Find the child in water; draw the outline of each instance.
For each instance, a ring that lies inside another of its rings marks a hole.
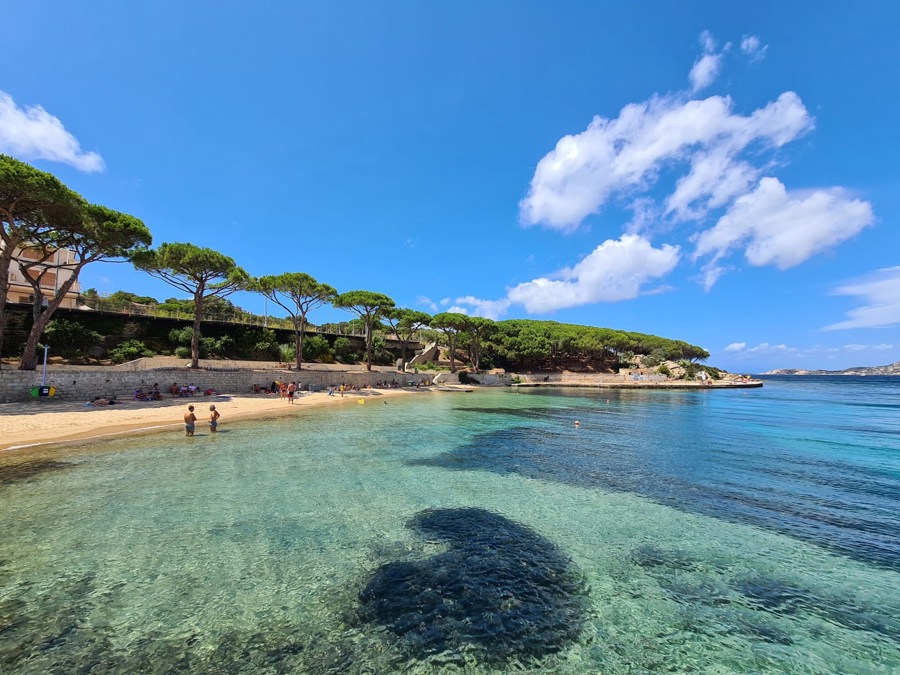
[[[210,409],[210,416],[209,425],[211,433],[215,433],[217,430],[218,420],[220,417],[220,413],[216,410],[215,405],[211,405],[209,409]]]

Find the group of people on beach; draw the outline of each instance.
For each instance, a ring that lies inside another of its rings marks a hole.
[[[264,385],[252,384],[252,390],[254,394],[269,394],[278,395],[283,399],[287,399],[289,403],[293,403],[294,395],[301,390],[301,384],[298,382],[285,382],[273,381],[270,386]]]
[[[160,391],[158,383],[154,383],[149,393],[145,393],[142,386],[136,389],[135,388],[133,396],[134,400],[149,401],[157,401],[162,400],[162,395]]]
[[[187,412],[184,413],[184,420],[185,432],[187,437],[193,437],[194,435],[197,418],[194,412],[195,409],[193,405],[189,405]],[[210,405],[209,409],[210,411],[209,423],[210,433],[217,433],[218,420],[221,416],[214,405]]]
[[[174,381],[172,385],[169,389],[170,393],[173,397],[191,397],[197,395],[198,393],[206,395],[218,395],[218,391],[213,388],[209,388],[205,390],[202,389],[193,383],[180,385]]]

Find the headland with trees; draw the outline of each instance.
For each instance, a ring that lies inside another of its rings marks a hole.
[[[693,377],[701,370],[718,379],[720,370],[702,364],[710,355],[704,348],[679,340],[615,329],[527,319],[493,320],[448,311],[432,315],[416,309],[400,307],[388,296],[374,290],[340,291],[300,270],[253,278],[233,259],[215,250],[181,242],[166,242],[153,249],[151,231],[137,218],[87,201],[54,177],[12,157],[0,154],[0,354],[17,356],[19,370],[35,370],[40,344],[48,344],[55,354],[80,363],[120,362],[158,354],[171,354],[190,360],[190,367],[197,368],[201,358],[276,360],[301,370],[306,362],[364,363],[368,371],[375,365],[395,365],[404,370],[416,346],[440,344],[444,358],[417,367],[481,370],[614,372],[621,368],[638,367],[669,376],[675,363],[682,377]],[[122,290],[104,297],[91,288],[80,294],[81,311],[59,311],[63,299],[87,264],[112,260],[125,262],[166,283],[185,297],[160,300]],[[9,315],[16,312],[16,303],[9,302],[9,271],[16,266],[33,289],[28,316],[21,319],[18,332],[25,339],[3,340]],[[284,317],[261,317],[234,305],[227,297],[237,291],[258,292],[286,313]],[[337,324],[314,325],[308,315],[327,305],[347,312],[353,319]],[[42,281],[45,274],[59,274],[64,266],[67,281],[50,290]],[[54,263],[54,254],[61,248],[75,252],[70,262]],[[143,327],[125,326],[137,316],[148,317]]]

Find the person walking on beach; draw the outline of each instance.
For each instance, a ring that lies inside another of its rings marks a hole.
[[[294,396],[296,389],[295,383],[291,382],[287,388],[287,396],[289,405],[294,403]]]
[[[215,405],[210,405],[210,414],[209,425],[211,433],[216,433],[217,429],[218,421],[221,415],[216,409]]]
[[[195,424],[197,419],[194,413],[194,405],[188,405],[188,412],[184,413],[184,421],[186,436],[189,437],[193,437],[195,429]]]

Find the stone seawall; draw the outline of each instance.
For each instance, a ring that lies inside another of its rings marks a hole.
[[[85,369],[67,369],[60,365],[47,370],[46,386],[55,387],[55,397],[65,400],[87,401],[99,396],[128,400],[133,398],[134,389],[142,388],[146,392],[157,382],[165,397],[169,398],[169,387],[175,382],[182,384],[195,383],[200,390],[214,389],[223,394],[250,394],[254,384],[268,387],[273,380],[298,382],[303,390],[322,390],[341,383],[356,387],[381,384],[404,386],[431,381],[432,375],[428,373],[402,373],[394,371],[342,371],[336,370],[320,371],[312,370],[294,371],[237,369],[231,370],[194,370],[186,368],[167,368],[128,371],[109,368]],[[31,401],[31,388],[41,385],[42,371],[0,370],[0,403]]]

